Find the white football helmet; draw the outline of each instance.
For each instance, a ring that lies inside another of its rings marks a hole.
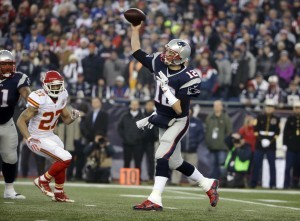
[[[43,81],[43,88],[49,96],[53,98],[57,98],[64,90],[64,81],[62,76],[56,71],[51,70],[51,71],[46,72]]]
[[[10,51],[6,50],[0,50],[0,78],[6,78],[13,77],[14,74],[16,70],[16,64],[15,59],[13,55]]]
[[[191,52],[191,48],[189,44],[185,41],[180,39],[174,39],[169,42],[169,43],[165,45],[165,49],[163,53],[161,55],[161,60],[167,65],[179,65],[185,63],[189,59]]]

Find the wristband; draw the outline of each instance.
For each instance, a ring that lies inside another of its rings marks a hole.
[[[27,139],[27,142],[29,142],[29,140],[33,137],[29,136]]]
[[[169,88],[164,92],[164,94],[168,100],[168,102],[172,107],[178,100],[172,93]]]

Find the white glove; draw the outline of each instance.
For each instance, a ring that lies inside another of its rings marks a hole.
[[[282,148],[282,150],[287,151],[287,145],[283,145]]]
[[[147,129],[152,129],[154,125],[150,123],[148,122],[150,121],[148,121],[151,116],[156,114],[155,110],[151,115],[136,122],[137,127],[140,129],[144,130],[145,127],[149,128]]]
[[[41,143],[40,140],[35,138],[29,137],[27,140],[27,145],[32,149],[30,150],[37,152],[35,151],[40,151],[41,147],[40,146]]]
[[[166,75],[161,71],[158,72],[159,76],[156,76],[156,78],[159,82],[160,80],[160,86],[163,91],[164,92],[168,90],[169,88],[168,83],[169,81]]]
[[[262,147],[265,148],[269,147],[270,143],[271,143],[270,140],[266,139],[262,139],[261,142]]]
[[[74,120],[78,118],[79,116],[80,118],[80,111],[75,109],[72,109],[71,112],[71,119]]]
[[[149,122],[148,120],[150,116],[145,118],[144,118],[136,122],[137,127],[140,129],[144,130],[145,126],[146,127],[150,129],[152,129],[154,125],[150,123]]]

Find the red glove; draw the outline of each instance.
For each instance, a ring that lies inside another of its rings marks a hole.
[[[36,138],[29,137],[27,140],[27,144],[30,148],[31,146],[32,151],[40,151],[41,147],[40,146],[41,143],[39,139],[34,139]]]

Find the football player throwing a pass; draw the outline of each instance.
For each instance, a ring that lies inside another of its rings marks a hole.
[[[16,173],[18,156],[17,157],[18,136],[16,128],[12,117],[13,117],[15,106],[17,105],[20,95],[26,100],[31,91],[29,87],[30,82],[28,77],[24,74],[16,71],[16,64],[15,59],[11,52],[6,50],[0,50],[0,119],[0,154],[3,160],[2,167],[2,171],[4,178],[5,183],[4,198],[7,199],[25,199],[25,196],[19,194],[14,190],[13,183],[14,182]]]
[[[27,146],[35,153],[48,159],[53,163],[47,172],[34,180],[34,184],[46,195],[52,198],[53,201],[64,202],[75,202],[68,198],[64,191],[65,175],[66,170],[70,164],[72,157],[70,153],[64,149],[64,145],[57,135],[54,134],[53,131],[57,123],[59,117],[61,117],[64,123],[69,124],[71,123],[80,116],[79,111],[73,109],[70,113],[66,106],[67,102],[68,94],[64,87],[64,81],[61,75],[55,71],[49,71],[45,73],[43,81],[43,88],[32,92],[27,99],[27,109],[23,111],[18,120],[17,125],[27,142]],[[53,177],[55,181],[55,187],[53,192],[49,185]]]
[[[200,94],[200,85],[201,81],[200,77],[195,70],[184,65],[190,56],[191,49],[188,43],[180,39],[174,39],[165,45],[165,49],[163,53],[158,52],[150,55],[145,53],[140,47],[139,32],[141,25],[136,26],[131,26],[132,30],[131,43],[134,58],[135,58],[151,71],[155,76],[157,85],[154,100],[155,100],[156,112],[149,117],[143,119],[137,122],[137,126],[142,129],[146,127],[150,128],[154,125],[159,127],[160,144],[155,154],[156,164],[156,170],[153,189],[147,200],[133,207],[136,210],[163,210],[162,199],[162,193],[169,177],[169,169],[177,170],[198,184],[208,195],[212,208],[217,205],[219,198],[217,190],[219,181],[214,179],[209,179],[205,177],[193,166],[182,159],[180,141],[188,129],[189,125],[189,112],[190,98]]]

